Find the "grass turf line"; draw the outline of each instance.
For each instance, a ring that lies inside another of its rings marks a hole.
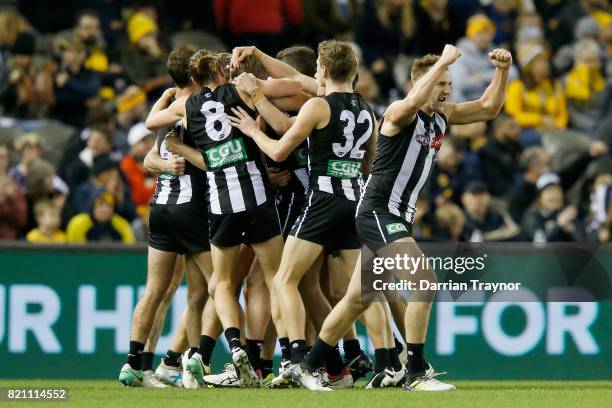
[[[473,381],[456,381],[457,391],[438,393],[408,392],[399,389],[368,390],[356,389],[319,393],[298,389],[279,390],[239,389],[200,389],[194,390],[170,388],[160,389],[127,388],[120,385],[118,381],[26,380],[0,380],[0,388],[42,388],[69,387],[69,401],[65,403],[53,403],[52,407],[115,407],[215,407],[249,408],[264,407],[268,408],[279,407],[299,408],[308,407],[360,408],[427,407],[462,408],[467,407],[555,407],[587,407],[592,408],[612,406],[612,381],[493,381],[489,382]],[[24,402],[8,404],[17,407],[35,406],[40,407],[39,403]],[[6,406],[6,402],[0,402],[0,406]]]

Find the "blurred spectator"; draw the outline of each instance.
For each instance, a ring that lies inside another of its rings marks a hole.
[[[27,20],[15,10],[11,9],[0,11],[0,68],[4,68],[6,65],[14,46],[18,33],[27,31],[31,31],[31,27]]]
[[[106,52],[106,47],[100,25],[100,20],[98,14],[92,10],[81,10],[76,17],[76,24],[73,29],[60,32],[56,37],[56,47],[59,49],[64,42],[75,42],[83,45],[86,55],[84,62],[84,67],[92,71],[107,72],[110,66],[109,59]]]
[[[610,4],[608,0],[578,0],[563,2],[564,6],[553,19],[549,20],[549,25],[550,31],[548,37],[550,40],[552,48],[556,51],[563,45],[571,43],[574,30],[578,21],[585,15],[590,15],[597,18],[601,15],[609,15],[611,8]]]
[[[418,33],[414,40],[413,52],[417,55],[423,55],[429,53],[441,53],[445,44],[455,44],[465,31],[465,19],[453,10],[449,9],[448,0],[414,0],[414,19],[416,23],[415,33]]]
[[[120,164],[121,169],[130,189],[132,200],[141,214],[149,204],[155,189],[155,178],[151,175],[145,172],[143,165],[144,159],[155,143],[155,135],[148,130],[143,121],[132,127],[128,135],[128,141],[131,147],[130,153],[123,158]]]
[[[501,197],[508,194],[515,181],[516,175],[519,169],[519,159],[523,149],[519,141],[521,129],[515,118],[503,115],[500,116],[494,120],[493,131],[493,139],[482,148],[478,152],[482,169],[483,177],[491,192],[494,196]]]
[[[460,39],[457,45],[462,54],[461,58],[448,68],[453,82],[452,99],[457,102],[479,99],[492,80],[496,67],[491,63],[488,55],[493,49],[493,36],[495,32],[495,27],[490,19],[483,15],[475,15],[468,20],[465,38]],[[510,81],[518,76],[515,67],[510,68]]]
[[[545,45],[545,31],[543,27],[542,18],[537,13],[531,12],[524,12],[518,18],[516,24],[517,27],[514,44],[514,49],[517,50],[522,46],[526,44],[534,44]]]
[[[522,173],[522,177],[510,193],[508,199],[508,209],[513,219],[517,222],[521,221],[526,210],[534,203],[537,198],[538,194],[536,183],[540,176],[544,173],[550,170],[550,159],[543,148],[533,147],[525,150],[520,158],[519,167]],[[564,168],[557,173],[560,178],[561,185],[564,191],[569,190],[582,176],[588,165],[596,158],[608,154],[608,149],[605,143],[598,141],[592,141],[587,152],[585,151]]]
[[[0,144],[0,240],[15,240],[18,236],[19,231],[26,224],[27,218],[27,212],[26,201],[23,194],[6,173],[9,165],[9,151],[6,145]]]
[[[19,155],[19,162],[17,165],[10,169],[8,174],[20,188],[22,192],[27,192],[27,171],[29,163],[42,157],[42,147],[40,137],[35,133],[27,133],[15,140],[15,148]],[[52,182],[54,189],[65,195],[68,195],[69,189],[65,182],[58,176],[54,175]]]
[[[415,24],[412,0],[378,0],[366,2],[362,15],[356,30],[356,40],[363,52],[363,62],[372,72],[385,92],[393,85],[390,83],[391,69],[395,60],[400,54],[409,55],[411,51],[412,40],[415,32]]]
[[[475,171],[474,166],[466,166],[464,160],[465,155],[459,146],[460,141],[454,138],[445,141],[439,151],[436,162],[437,164],[432,170],[429,187],[430,206],[435,207],[449,201],[460,204],[461,195],[467,184],[476,179],[480,179],[480,173]]]
[[[582,40],[591,40],[599,42],[600,36],[600,32],[599,27],[595,19],[591,17],[583,17],[576,26],[575,31],[575,42],[563,46],[554,54],[553,64],[557,72],[563,74],[567,73],[571,68],[574,62],[576,44]]]
[[[452,125],[450,130],[452,138],[456,140],[458,145],[467,153],[472,154],[477,151],[488,142],[487,131],[487,122],[475,122],[470,124],[458,125]],[[475,160],[479,159],[474,155]]]
[[[127,142],[127,134],[132,126],[144,120],[148,112],[148,108],[146,94],[139,87],[132,85],[125,90],[115,101],[117,130],[116,128],[114,142],[123,151],[125,146],[125,152],[130,148]]]
[[[526,239],[530,241],[540,243],[549,242],[572,241],[579,239],[579,231],[575,222],[578,214],[578,212],[575,206],[569,206],[565,207],[564,196],[560,178],[557,174],[549,172],[545,172],[538,179],[536,184],[538,193],[536,205],[525,214],[522,224],[523,233]]]
[[[67,170],[67,176],[66,181],[71,191],[73,191],[79,185],[88,179],[93,164],[96,157],[106,154],[110,154],[113,150],[113,142],[110,134],[108,130],[102,127],[97,126],[89,129],[86,142],[86,148],[79,153],[77,159],[73,161]]]
[[[590,189],[590,210],[589,219],[584,230],[590,241],[598,241],[607,242],[611,240],[610,234],[611,230],[610,222],[612,221],[612,175],[608,172],[603,172],[595,176]]]
[[[0,81],[0,102],[3,107],[3,115],[29,119],[47,117],[51,106],[55,103],[53,91],[53,74],[56,66],[50,61],[46,60],[36,65],[34,60],[35,46],[35,39],[32,33],[26,32],[19,32],[16,37],[12,50],[12,55],[3,76]]]
[[[303,11],[301,2],[297,0],[260,0],[256,2],[249,0],[214,0],[214,9],[217,28],[225,34],[232,46],[253,45],[267,53],[273,55],[283,46],[283,29],[287,26],[297,26],[303,22]]]
[[[28,164],[26,171],[26,195],[28,216],[26,225],[22,230],[21,237],[36,227],[36,220],[34,214],[34,207],[35,203],[41,200],[46,199],[53,201],[58,208],[65,210],[65,205],[67,198],[66,193],[55,188],[53,181],[56,175],[53,166],[48,162],[42,159],[33,159]]]
[[[441,241],[461,241],[464,233],[465,217],[464,213],[458,205],[451,203],[445,203],[437,208],[435,212],[436,227],[435,238]]]
[[[171,79],[167,73],[166,66],[166,54],[159,41],[158,34],[159,29],[157,23],[150,15],[143,12],[136,12],[128,19],[127,28],[129,43],[122,48],[120,57],[122,66],[127,76],[131,82],[139,86],[144,92],[153,96],[171,83]]]
[[[572,127],[592,134],[604,118],[611,112],[612,104],[610,100],[611,86],[606,84],[606,80],[602,74],[600,48],[597,42],[591,39],[583,39],[574,44],[574,66],[564,79],[565,91],[567,95],[569,114]]]
[[[61,225],[61,209],[53,201],[47,200],[40,200],[35,203],[34,208],[34,214],[36,219],[37,227],[29,232],[26,236],[27,241],[37,244],[62,244],[66,242],[66,237],[63,231],[60,229]]]
[[[84,63],[86,56],[86,50],[83,44],[74,41],[62,40],[59,45],[61,52],[61,62],[59,70],[55,77],[55,95],[57,103],[54,110],[54,114],[59,120],[79,128],[85,124],[85,119],[87,111],[87,101],[98,95],[102,84],[102,78],[100,73],[90,70],[84,67]]]
[[[333,0],[310,0],[301,2],[303,8],[304,20],[302,35],[311,47],[315,47],[319,42],[327,39],[334,38],[341,33],[345,33],[350,32],[353,14],[349,11],[353,11],[357,1],[344,1],[344,6],[348,8],[348,15],[344,14],[340,2]]]
[[[430,241],[433,237],[433,226],[435,219],[428,203],[428,198],[425,194],[421,194],[417,199],[415,216],[412,227],[412,234],[418,241]]]
[[[93,162],[90,179],[77,187],[74,193],[71,197],[71,207],[77,212],[86,212],[91,206],[93,198],[97,196],[101,190],[113,194],[115,212],[131,222],[137,217],[136,210],[132,201],[128,188],[124,185],[119,168],[119,163],[107,154],[103,154],[96,157]]]
[[[472,181],[466,187],[461,197],[462,204],[465,211],[465,224],[463,230],[463,240],[466,242],[498,241],[510,239],[518,233],[518,227],[507,217],[506,219],[491,207],[491,196],[487,185],[482,181]]]
[[[362,96],[373,108],[376,113],[378,109],[376,105],[380,103],[380,88],[375,78],[370,70],[363,64],[363,56],[361,48],[356,43],[350,43],[355,53],[358,62],[357,71],[357,77],[356,75],[357,82],[354,87],[355,92]],[[381,108],[385,110],[386,106]],[[316,65],[315,67],[315,73],[316,71]]]
[[[517,11],[518,1],[514,0],[493,0],[486,8],[486,12],[488,16],[493,22],[496,28],[493,43],[497,46],[506,48],[510,48],[515,30],[515,25],[518,13]]]
[[[534,44],[526,44],[519,49],[518,58],[521,69],[521,78],[511,82],[507,89],[506,112],[515,118],[521,126],[527,130],[523,135],[522,142],[526,145],[540,144],[540,135],[532,130],[547,131],[552,131],[566,128],[568,121],[566,98],[560,83],[552,78],[547,53],[542,46]]]
[[[101,242],[121,242],[125,244],[133,244],[135,241],[133,233],[129,224],[125,219],[115,213],[115,200],[111,193],[100,191],[94,198],[91,205],[91,211],[81,213],[73,217],[68,224],[66,232],[67,242],[72,243]]]

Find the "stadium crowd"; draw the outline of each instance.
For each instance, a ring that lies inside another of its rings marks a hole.
[[[235,45],[254,45],[272,55],[284,47],[300,43],[314,47],[321,40],[331,38],[352,41],[360,60],[356,90],[381,114],[389,103],[402,97],[410,88],[409,73],[412,60],[426,53],[440,53],[445,43],[456,44],[463,56],[451,67],[453,100],[457,102],[479,98],[494,74],[487,52],[496,46],[512,49],[514,64],[503,114],[492,122],[453,126],[441,150],[427,189],[419,200],[414,230],[416,240],[499,241],[610,241],[612,230],[612,8],[608,0],[208,0],[179,2],[124,0],[56,1],[26,0],[0,2],[0,240],[26,240],[33,243],[78,243],[95,241],[144,242],[147,237],[148,208],[156,179],[143,170],[143,159],[156,140],[143,123],[150,106],[166,88],[173,86],[165,65],[169,50],[185,41],[204,48],[230,52]]]

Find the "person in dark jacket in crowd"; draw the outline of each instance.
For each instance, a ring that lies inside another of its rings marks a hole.
[[[534,147],[525,150],[520,158],[519,165],[522,175],[521,179],[512,190],[508,196],[508,209],[512,218],[515,222],[520,223],[526,210],[533,204],[538,195],[536,184],[539,177],[546,171],[550,170],[550,158],[542,148]],[[608,148],[606,144],[600,141],[593,141],[590,145],[588,151],[582,154],[558,173],[563,190],[566,191],[581,177],[584,171],[591,161],[599,157],[608,153]]]
[[[23,194],[20,189],[11,179],[7,174],[7,170],[9,162],[9,151],[6,145],[0,144],[0,240],[12,240],[16,239],[21,228],[26,224],[27,218],[27,212],[26,201]]]
[[[536,185],[538,196],[535,206],[527,211],[523,219],[522,228],[524,238],[530,241],[538,243],[551,242],[574,241],[580,240],[581,236],[577,221],[578,212],[576,207],[572,205],[566,206],[560,177],[555,173],[549,172],[545,172],[538,179]]]
[[[501,115],[494,121],[493,132],[493,139],[478,151],[484,179],[492,194],[497,197],[501,197],[507,195],[514,184],[517,173],[519,169],[519,159],[523,149],[519,141],[521,133],[521,127],[515,119],[509,116]]]

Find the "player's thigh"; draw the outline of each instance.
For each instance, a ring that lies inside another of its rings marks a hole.
[[[322,245],[291,236],[289,236],[283,250],[279,271],[276,278],[279,283],[285,284],[289,283],[297,285],[302,278],[322,253],[324,249]]]
[[[214,269],[213,267],[212,254],[210,250],[192,254],[190,257],[192,261],[196,266],[198,271],[204,278],[207,282],[211,279]]]
[[[277,235],[269,239],[262,242],[252,244],[252,247],[259,266],[267,283],[271,281],[274,276],[279,269],[281,262],[285,242],[282,235]]]

